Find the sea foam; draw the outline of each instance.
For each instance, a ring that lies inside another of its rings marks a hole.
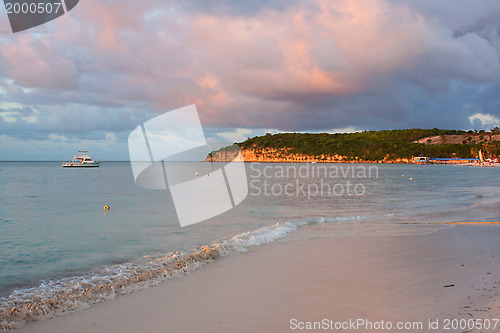
[[[283,222],[263,227],[256,230],[239,234],[187,252],[172,252],[159,257],[145,256],[134,262],[102,266],[94,272],[89,274],[56,280],[43,280],[38,286],[14,291],[9,297],[0,298],[0,329],[17,328],[28,322],[51,318],[55,316],[87,308],[94,303],[113,299],[118,296],[156,285],[166,280],[185,275],[222,256],[245,251],[252,247],[270,243],[283,238],[305,225],[311,224],[361,219],[360,216],[354,217],[322,218],[305,221]]]

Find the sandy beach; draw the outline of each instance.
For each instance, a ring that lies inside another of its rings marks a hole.
[[[492,332],[497,330],[451,329],[452,320],[487,319],[500,318],[500,308],[497,300],[500,287],[500,228],[493,225],[469,226],[459,225],[422,236],[358,236],[335,239],[328,238],[282,242],[255,248],[245,253],[224,257],[191,274],[136,293],[119,297],[115,300],[93,305],[88,309],[49,320],[29,324],[16,332],[256,332],[314,331],[305,329],[316,325],[316,330],[336,331],[335,325],[351,325],[346,331],[358,332],[393,331],[434,332],[445,331],[444,325],[449,321],[449,332]],[[413,329],[388,329],[388,323],[394,326],[400,322],[404,325],[412,325]],[[385,329],[376,330],[377,325],[385,325]],[[435,327],[429,328],[429,320]],[[353,321],[360,325],[354,328]]]

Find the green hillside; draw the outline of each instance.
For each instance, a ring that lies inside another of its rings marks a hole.
[[[465,140],[458,144],[446,143],[446,137],[451,136],[476,134],[471,132],[452,130],[430,129],[387,130],[379,131],[367,131],[356,133],[345,133],[333,134],[321,133],[317,134],[299,133],[284,133],[250,138],[243,142],[239,143],[242,149],[257,149],[274,148],[280,150],[286,150],[286,154],[303,154],[312,156],[331,155],[338,155],[345,156],[349,159],[376,160],[381,160],[387,157],[391,159],[404,158],[411,158],[415,156],[440,157],[450,157],[471,158],[476,157],[480,148],[489,154],[499,155],[500,151],[500,142],[487,140],[478,143]],[[413,143],[415,141],[423,138],[441,136],[443,144]]]

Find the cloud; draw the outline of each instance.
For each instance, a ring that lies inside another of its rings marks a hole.
[[[17,115],[20,113],[14,112],[0,112],[0,117],[2,117],[3,121],[7,123],[13,123],[17,122]]]
[[[224,0],[213,1],[195,0],[193,1],[178,1],[178,4],[190,12],[205,13],[209,13],[213,15],[218,15],[243,17],[254,16],[264,11],[271,10],[283,11],[298,2],[294,0],[274,0],[270,1],[266,0],[242,1]]]
[[[251,132],[252,134],[252,130],[245,128],[237,128],[233,130],[235,131],[227,132],[219,132],[218,135],[223,138],[231,142],[240,142],[246,140],[246,139]]]
[[[93,158],[106,161],[117,160],[128,160],[128,152],[126,144],[126,137],[124,133],[120,134],[116,141],[112,141],[104,139],[97,139],[93,137],[84,138],[80,137],[67,137],[52,133],[46,136],[31,139],[27,138],[20,138],[3,134],[0,134],[0,152],[1,160],[55,161],[70,160],[75,153],[79,150],[89,150]],[[56,150],[58,154],[54,154],[51,149]]]
[[[114,142],[118,139],[117,138],[115,134],[111,132],[107,132],[105,136],[105,138],[107,141]]]
[[[360,131],[353,127],[348,127],[344,128],[334,129],[328,132],[335,133],[353,133],[358,132]]]
[[[105,2],[82,2],[68,14],[48,24],[21,34],[3,35],[0,41],[0,98],[3,102],[0,112],[0,132],[19,138],[45,138],[49,133],[80,138],[129,131],[156,115],[172,109],[195,103],[204,126],[217,138],[235,139],[259,133],[267,127],[281,131],[329,131],[333,128],[372,129],[423,127],[470,128],[469,118],[477,113],[500,117],[500,22],[500,4],[493,0],[467,1],[458,6],[455,1],[360,0],[266,1],[238,2],[222,0],[185,2],[176,0],[164,1],[109,0]]]
[[[50,135],[49,133],[48,139],[52,141],[57,141],[64,142],[68,140],[69,139],[65,136],[59,135],[52,133]]]
[[[65,90],[75,88],[78,74],[73,60],[63,57],[49,38],[45,37],[39,38],[29,34],[20,34],[22,35],[14,40],[4,41],[0,50],[0,57],[2,60],[2,66],[7,72],[10,78],[23,87],[32,88],[41,88],[50,90],[57,89]]]
[[[475,124],[477,120],[480,124],[481,128],[486,128],[490,129],[494,127],[500,126],[500,118],[496,116],[489,114],[477,113],[469,117],[470,123]]]
[[[20,120],[26,123],[31,124],[36,123],[38,120],[37,115],[37,111],[29,107],[24,107],[15,103],[2,103],[0,110],[0,116],[5,123],[10,124],[15,124]],[[9,110],[7,111],[1,111],[3,110]]]

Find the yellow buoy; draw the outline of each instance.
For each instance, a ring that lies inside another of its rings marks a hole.
[[[413,178],[408,178],[411,180],[409,181],[413,180]]]
[[[105,207],[104,205],[104,210],[107,211],[111,208],[107,205]]]

